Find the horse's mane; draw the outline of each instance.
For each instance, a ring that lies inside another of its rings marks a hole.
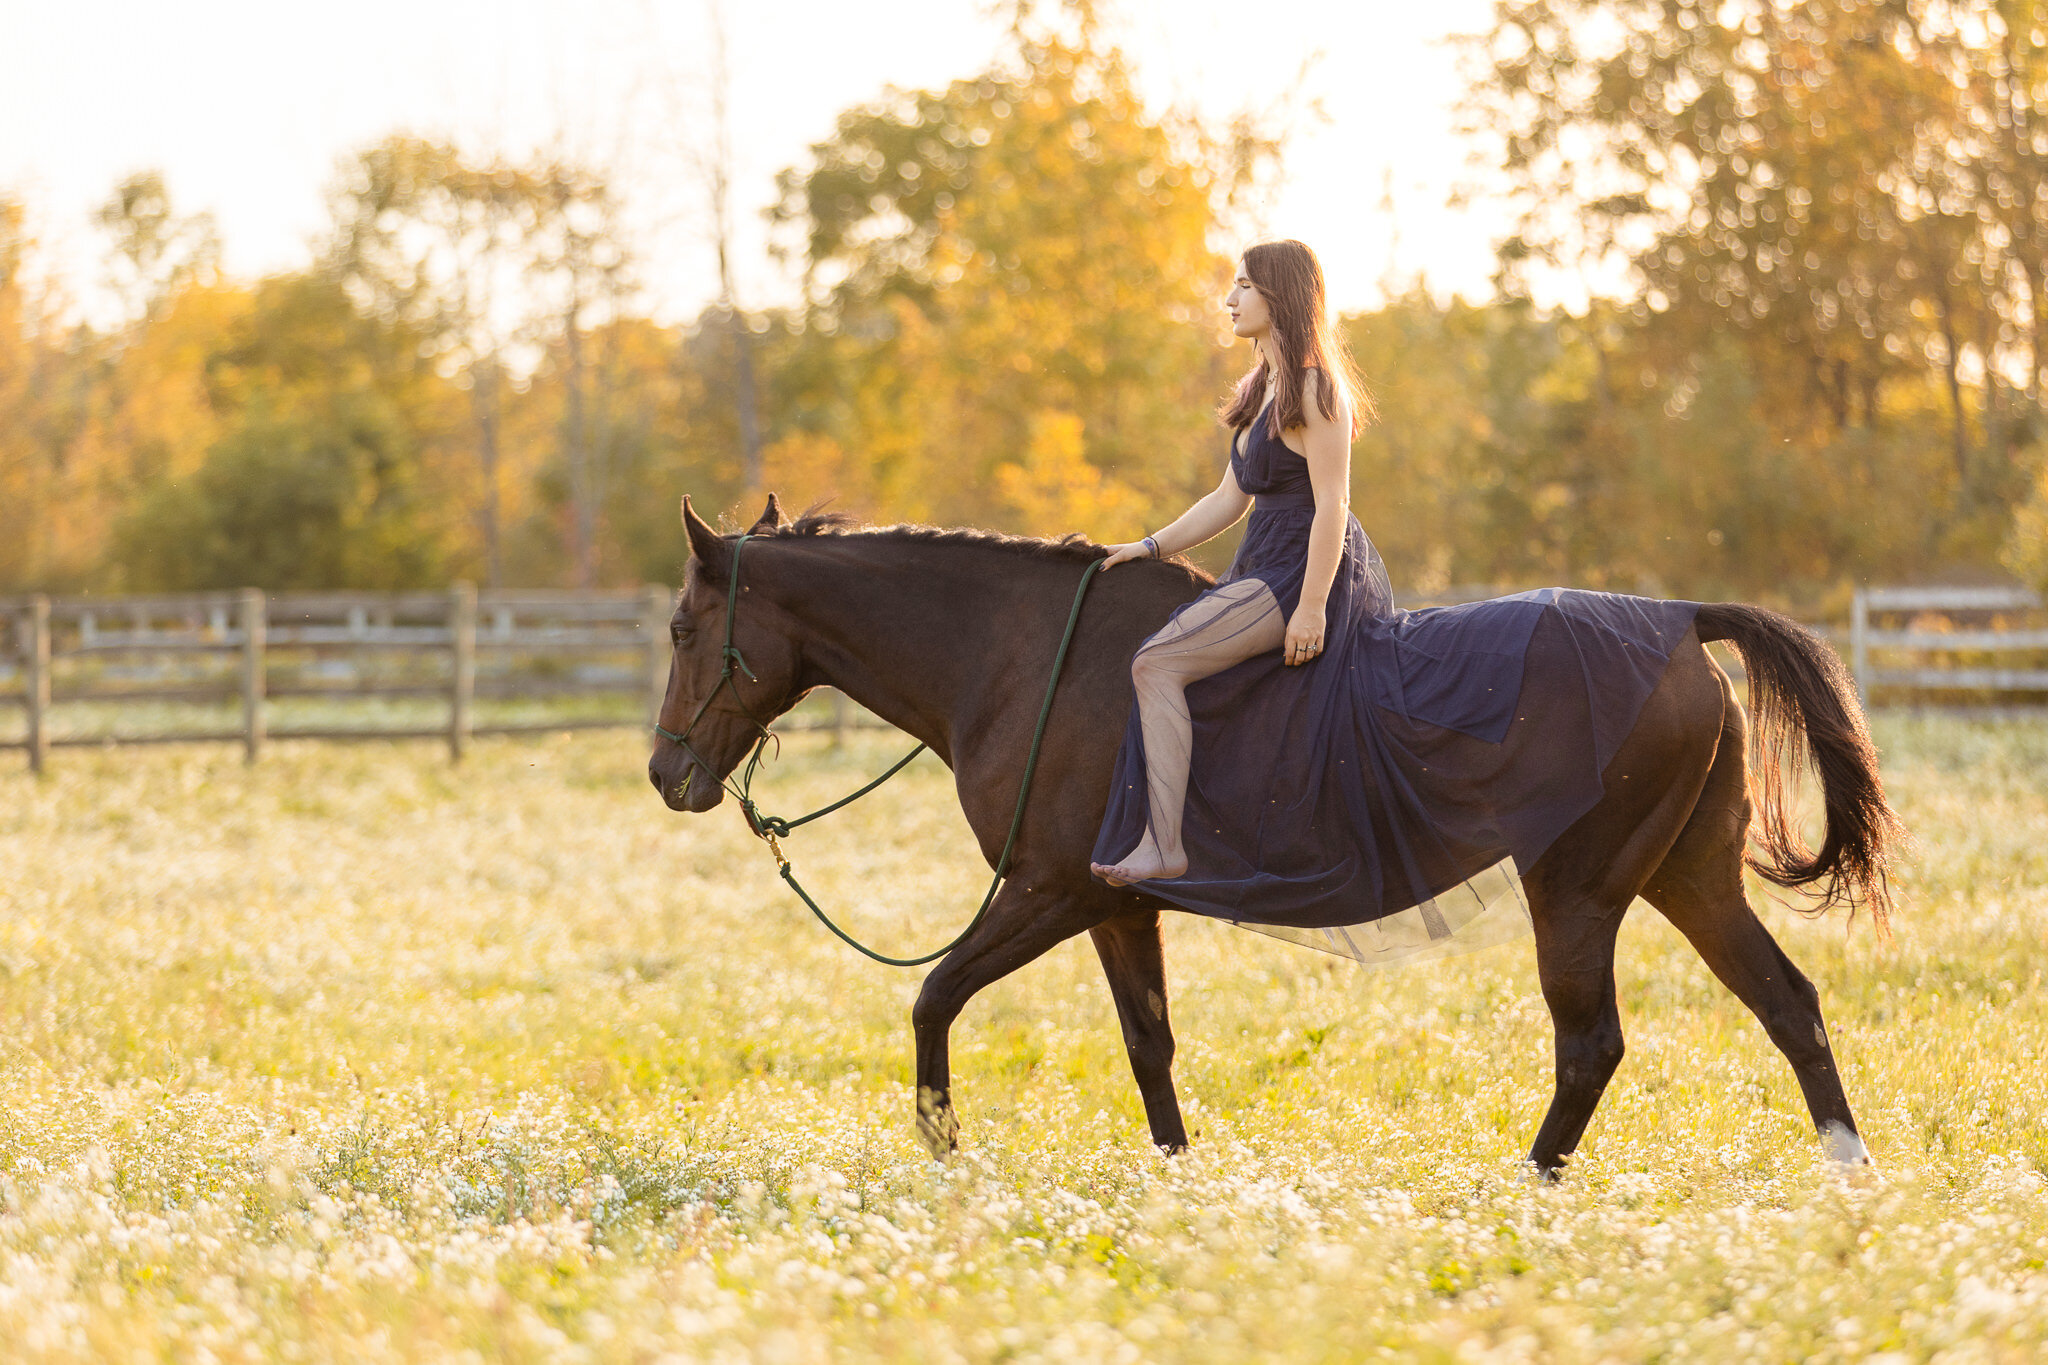
[[[1106,548],[1075,532],[1059,539],[1013,535],[983,529],[937,527],[919,524],[869,526],[848,513],[811,511],[773,530],[754,533],[756,539],[790,539],[827,536],[860,536],[901,543],[971,546],[996,549],[1043,560],[1081,563],[1100,558]]]

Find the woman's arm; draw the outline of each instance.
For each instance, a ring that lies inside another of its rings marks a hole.
[[[1304,451],[1316,504],[1300,600],[1285,634],[1283,657],[1287,664],[1305,663],[1323,650],[1327,600],[1343,552],[1348,515],[1350,413],[1341,399],[1335,417],[1326,417],[1321,410],[1315,387],[1328,381],[1318,369],[1304,376]]]
[[[1253,499],[1239,487],[1232,469],[1227,464],[1219,486],[1202,498],[1180,517],[1151,537],[1161,558],[1170,557],[1207,541],[1233,525],[1245,515]],[[1104,562],[1105,569],[1127,560],[1151,557],[1152,549],[1141,541],[1114,546]]]

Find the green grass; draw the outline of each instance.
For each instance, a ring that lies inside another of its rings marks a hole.
[[[1548,1101],[1550,1034],[1527,943],[1384,974],[1183,915],[1168,919],[1167,953],[1194,1152],[1170,1161],[1152,1151],[1094,954],[1075,942],[976,998],[953,1033],[963,1153],[935,1165],[913,1138],[908,1013],[920,974],[874,967],[812,924],[733,813],[674,817],[646,785],[641,742],[617,733],[483,743],[459,770],[434,745],[280,746],[252,771],[226,748],[60,752],[46,781],[0,772],[0,1338],[10,1359],[741,1359],[1190,1360],[1406,1358],[1461,1360],[2035,1359],[2048,1344],[2048,1002],[2048,724],[1885,720],[1887,775],[1921,845],[1902,871],[1897,941],[1774,906],[1765,918],[1821,989],[1838,1056],[1879,1170],[1847,1176],[1823,1164],[1789,1068],[1678,936],[1640,904],[1624,930],[1618,978],[1630,1051],[1564,1184],[1537,1185],[1518,1164]],[[866,939],[900,953],[945,941],[986,884],[942,768],[926,758],[882,792],[790,841],[806,880]],[[804,736],[768,776],[770,810],[798,811],[850,788],[899,750],[876,736],[836,753]]]

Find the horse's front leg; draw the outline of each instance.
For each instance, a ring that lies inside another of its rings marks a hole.
[[[1026,873],[1020,870],[1003,886],[978,928],[938,963],[925,980],[912,1012],[916,1049],[917,1121],[919,1136],[940,1159],[957,1146],[958,1124],[950,1101],[949,1030],[972,995],[1102,920],[1102,911],[1078,898],[1025,887]]]
[[[1175,1046],[1169,1015],[1157,911],[1117,917],[1096,926],[1090,931],[1113,995],[1133,1072],[1143,1099],[1153,1142],[1169,1155],[1185,1151],[1188,1141],[1171,1072]]]

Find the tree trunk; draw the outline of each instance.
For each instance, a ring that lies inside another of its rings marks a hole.
[[[2032,84],[2017,51],[2014,30],[2009,22],[2000,25],[1999,49],[2002,67],[1996,87],[2004,112],[2005,170],[2019,202],[2016,210],[2005,217],[2012,240],[2011,252],[2024,284],[2030,320],[2028,369],[2025,390],[2026,406],[2031,414],[2040,409],[2042,368],[2048,361],[2048,316],[2044,316],[2043,272],[2038,269],[2036,205],[2041,202],[2040,160],[2034,151],[2033,106],[2018,93],[2025,88],[2031,97]]]
[[[727,318],[733,342],[735,371],[734,399],[742,450],[743,472],[747,498],[751,500],[762,495],[765,475],[762,459],[751,350],[752,340],[743,316],[728,304]]]
[[[712,0],[707,9],[711,58],[712,148],[704,163],[715,241],[721,307],[734,346],[734,399],[740,442],[744,496],[751,500],[761,493],[766,478],[762,463],[750,333],[737,303],[731,257],[733,237],[730,209],[731,161],[728,96],[731,83],[722,4]]]
[[[1993,360],[1996,355],[1995,321],[1991,309],[1987,308],[1980,313],[1979,344],[1985,359],[1984,369],[1981,425],[1984,442],[1979,460],[1980,474],[1992,496],[1997,498],[2002,488],[2007,457],[2008,406],[2005,389]]]
[[[479,519],[485,554],[487,586],[496,590],[504,585],[500,526],[501,516],[499,482],[499,372],[496,356],[489,356],[472,368],[472,404],[476,430],[478,464],[483,485]]]
[[[1944,371],[1951,404],[1952,456],[1958,483],[1958,498],[1961,505],[1968,506],[1971,496],[1966,420],[1961,382],[1959,376],[1959,351],[1952,307],[1947,288],[1943,287],[1936,295],[1941,331],[1945,344]]]
[[[2021,268],[2026,287],[2031,324],[2026,394],[2028,408],[2038,413],[2042,402],[2041,379],[2044,365],[2048,365],[2048,315],[2044,315],[2044,309],[2048,309],[2048,299],[2043,298],[2043,272],[2035,269],[2029,254]]]
[[[564,445],[570,493],[570,549],[573,587],[587,589],[594,585],[596,576],[595,553],[595,511],[590,498],[590,456],[586,418],[585,369],[580,326],[580,293],[573,293],[564,321],[564,343],[566,366],[566,404],[564,420]]]

